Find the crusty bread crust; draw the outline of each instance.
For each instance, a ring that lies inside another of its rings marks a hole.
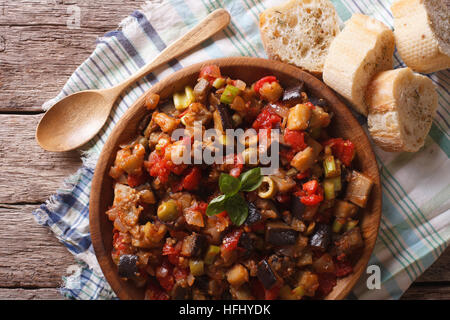
[[[339,22],[337,14],[333,5],[329,0],[291,0],[281,5],[266,9],[260,16],[260,31],[262,40],[266,53],[270,59],[277,60],[292,64],[312,73],[317,76],[322,73],[325,59],[330,45],[334,38],[339,32]]]
[[[394,17],[395,37],[396,43],[400,56],[407,66],[418,72],[426,73],[430,73],[450,68],[450,45],[449,41],[450,24],[448,14],[448,0],[398,0],[393,3],[391,9]],[[447,19],[441,19],[442,15]]]
[[[353,108],[360,113],[367,116],[367,107],[364,94],[370,81],[378,72],[386,70],[392,69],[393,65],[393,55],[395,47],[394,37],[392,31],[383,23],[371,17],[360,14],[355,14],[346,22],[346,26],[331,45],[325,63],[323,77],[324,82],[348,100]]]
[[[375,143],[384,150],[392,152],[402,151],[413,152],[417,151],[424,145],[425,139],[431,127],[433,117],[436,111],[438,102],[437,92],[432,82],[428,77],[415,73],[409,68],[402,68],[379,73],[370,84],[366,92],[367,102],[369,106],[368,127],[370,133]]]

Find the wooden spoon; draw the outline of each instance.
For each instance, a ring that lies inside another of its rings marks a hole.
[[[117,98],[126,88],[150,72],[192,49],[229,25],[230,15],[225,9],[218,9],[207,16],[204,20],[182,37],[169,46],[163,51],[151,62],[142,68],[127,80],[109,89],[80,91],[64,98],[49,109],[39,123],[36,132],[36,140],[43,149],[50,151],[61,152],[75,149],[83,145],[95,136],[104,125]]]

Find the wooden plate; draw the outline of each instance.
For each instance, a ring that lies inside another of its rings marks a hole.
[[[216,64],[221,68],[223,74],[235,78],[251,83],[266,75],[275,75],[285,87],[287,83],[297,80],[303,80],[311,93],[316,96],[327,100],[329,107],[335,115],[332,122],[331,130],[334,135],[352,140],[356,147],[355,167],[362,172],[373,179],[375,183],[366,209],[364,209],[362,219],[360,223],[365,243],[364,252],[354,268],[354,273],[343,279],[339,279],[337,285],[326,299],[342,299],[346,297],[364,271],[370,257],[376,241],[381,215],[381,188],[378,168],[372,148],[364,131],[347,108],[326,85],[313,76],[294,67],[283,63],[259,58],[239,57],[212,60],[190,66],[173,74],[154,86],[135,103],[124,115],[117,124],[108,139],[102,151],[95,170],[90,198],[90,229],[92,241],[98,261],[107,280],[120,299],[143,299],[144,291],[135,287],[132,283],[119,278],[116,266],[111,258],[113,226],[104,213],[113,202],[113,181],[108,174],[109,168],[113,163],[120,144],[136,136],[138,124],[147,112],[144,106],[145,95],[151,92],[159,94],[162,99],[170,98],[174,92],[182,90],[186,85],[195,83],[200,69],[203,65]]]

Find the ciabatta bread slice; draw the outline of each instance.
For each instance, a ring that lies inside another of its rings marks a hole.
[[[323,75],[323,79],[325,83],[348,100],[353,108],[360,113],[367,116],[367,107],[364,94],[368,84],[373,77],[381,71],[392,69],[393,65],[393,56],[395,45],[393,32],[383,23],[375,19],[365,15],[359,14],[354,14],[346,23],[344,28],[331,45],[325,63]]]
[[[396,43],[400,56],[407,66],[418,72],[429,73],[445,69],[450,68],[450,0],[398,0],[393,3],[391,8],[394,18],[394,32]]]
[[[333,4],[327,0],[291,0],[281,5],[269,8],[260,14],[260,31],[265,50],[270,59],[278,60],[295,65],[312,73],[318,75],[322,73],[324,63],[330,44],[339,32],[339,20]]]
[[[369,107],[368,124],[369,131],[375,143],[386,151],[402,151],[413,152],[417,151],[424,145],[425,139],[431,127],[433,118],[436,112],[438,101],[438,97],[433,83],[428,77],[415,73],[409,68],[402,68],[379,73],[373,80],[369,86],[366,94]]]

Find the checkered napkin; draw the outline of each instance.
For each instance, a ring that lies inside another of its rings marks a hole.
[[[95,51],[72,75],[58,96],[44,105],[46,109],[65,96],[81,90],[111,87],[127,78],[152,59],[169,44],[189,30],[210,12],[223,6],[231,13],[232,19],[230,25],[220,33],[204,43],[194,52],[188,54],[147,76],[122,94],[115,105],[106,125],[84,150],[84,162],[77,174],[67,179],[65,186],[33,213],[38,223],[49,227],[75,257],[79,267],[70,269],[70,275],[64,278],[64,284],[60,291],[65,297],[73,299],[115,299],[114,294],[104,278],[94,255],[89,232],[89,194],[96,160],[109,134],[120,117],[151,86],[170,74],[186,66],[209,59],[230,56],[265,56],[258,29],[258,16],[266,8],[284,0],[164,0],[147,2],[141,10],[134,12],[121,23],[118,30],[112,31],[99,38]],[[375,151],[380,167],[383,196],[383,214],[378,240],[369,264],[379,266],[381,270],[381,289],[369,290],[366,284],[368,275],[364,274],[350,296],[356,299],[398,299],[416,278],[420,276],[439,256],[445,250],[450,238],[450,113],[449,109],[450,72],[448,70],[430,75],[439,93],[439,107],[423,149],[417,153],[387,153],[375,147]],[[392,27],[393,19],[389,8],[392,0],[332,0],[342,21],[349,19],[353,13],[362,13],[372,16]],[[405,66],[396,53],[395,58],[396,68]]]

